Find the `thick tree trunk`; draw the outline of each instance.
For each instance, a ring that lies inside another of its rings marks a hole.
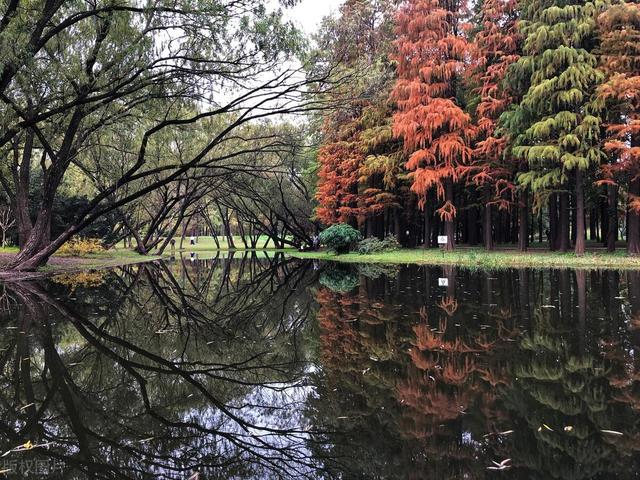
[[[640,255],[640,214],[632,209],[629,209],[628,222],[628,236],[627,234],[628,252],[631,255]],[[636,178],[629,182],[629,192],[630,196],[640,196],[640,178]]]
[[[585,241],[586,233],[585,228],[584,195],[584,173],[580,168],[576,168],[576,219],[575,224],[576,228],[575,235],[575,251],[576,255],[583,255],[585,251]]]
[[[528,245],[528,228],[529,224],[528,211],[528,194],[526,190],[522,190],[520,193],[519,206],[519,214],[518,249],[523,252],[527,251]]]
[[[24,247],[29,237],[33,225],[30,217],[29,206],[29,192],[30,180],[31,162],[33,147],[33,133],[28,131],[25,138],[25,142],[21,161],[19,166],[15,165],[13,173],[15,189],[15,216],[18,235],[18,245],[21,250]]]
[[[567,252],[570,247],[570,211],[569,192],[560,192],[559,225],[558,235],[559,235],[558,247],[561,252]]]
[[[39,213],[35,223],[32,228],[29,236],[23,247],[14,260],[9,264],[8,269],[15,270],[20,270],[20,266],[34,257],[45,247],[49,240],[50,219],[52,214],[51,206],[45,206]],[[42,263],[38,263],[34,269],[46,264],[48,257]]]
[[[618,229],[618,214],[617,210],[618,196],[618,187],[614,185],[607,185],[607,206],[608,228],[606,240],[606,247],[609,252],[614,252],[616,248],[617,235]]]

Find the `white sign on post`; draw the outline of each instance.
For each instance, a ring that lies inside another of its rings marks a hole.
[[[439,277],[438,282],[439,287],[448,287],[449,285],[449,283],[448,278],[440,278]]]
[[[448,236],[444,235],[446,236],[438,236],[438,244],[443,245],[447,244],[448,240]]]

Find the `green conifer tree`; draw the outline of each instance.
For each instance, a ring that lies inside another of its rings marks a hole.
[[[529,0],[523,6],[520,31],[524,38],[523,55],[510,70],[507,81],[519,88],[522,94],[522,101],[503,115],[502,121],[514,140],[513,153],[529,163],[529,171],[519,174],[519,182],[537,194],[538,201],[554,191],[560,192],[560,250],[567,250],[569,245],[569,192],[575,191],[576,221],[576,254],[584,254],[585,242],[584,201],[585,178],[600,162],[602,154],[598,147],[601,123],[594,101],[594,92],[603,77],[597,69],[597,59],[593,52],[596,45],[596,18],[602,7],[598,2],[571,0]]]

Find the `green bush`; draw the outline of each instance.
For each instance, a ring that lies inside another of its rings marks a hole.
[[[399,249],[400,245],[395,236],[391,235],[382,240],[376,237],[371,237],[363,240],[358,243],[357,248],[358,253],[365,255],[374,253],[378,253],[392,251]]]
[[[341,265],[332,265],[321,273],[319,280],[320,284],[335,292],[342,293],[346,293],[350,292],[359,286],[359,276],[348,267]]]
[[[362,237],[359,231],[346,224],[337,224],[328,228],[322,232],[319,237],[322,244],[339,254],[348,253],[356,242],[358,242]]]

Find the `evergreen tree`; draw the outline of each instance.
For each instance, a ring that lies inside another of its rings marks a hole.
[[[505,124],[514,137],[514,155],[527,161],[530,170],[519,174],[519,180],[522,185],[543,196],[551,191],[560,191],[560,249],[566,251],[569,246],[569,192],[575,188],[576,224],[576,254],[584,253],[585,241],[584,202],[585,178],[601,161],[599,145],[601,123],[594,101],[595,90],[602,78],[594,51],[598,5],[592,2],[556,0],[530,0],[524,4],[521,14],[520,31],[524,38],[523,55],[510,72],[509,81],[523,90],[522,102],[505,115]]]

